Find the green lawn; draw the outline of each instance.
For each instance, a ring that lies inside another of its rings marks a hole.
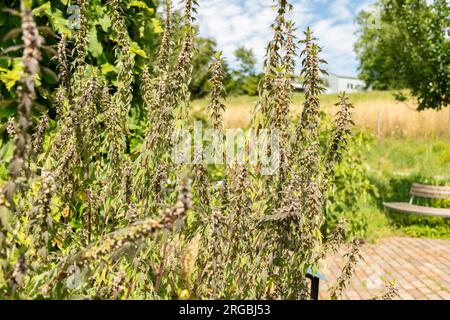
[[[367,155],[366,161],[371,181],[377,186],[380,192],[380,197],[375,204],[369,204],[362,209],[369,219],[368,238],[376,238],[387,235],[401,235],[446,238],[450,238],[450,219],[421,217],[400,213],[393,213],[385,214],[382,205],[383,201],[408,202],[410,185],[415,182],[440,185],[450,185],[450,139],[424,140],[398,139],[382,139],[376,141]],[[442,207],[450,208],[450,201],[433,201],[419,200],[421,204]]]
[[[371,170],[377,171],[381,173],[389,173],[400,176],[414,176],[421,177],[428,182],[446,182],[450,183],[450,139],[423,140],[413,139],[381,139],[376,142],[368,154],[367,160],[370,165]]]

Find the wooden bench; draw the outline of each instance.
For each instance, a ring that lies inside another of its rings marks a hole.
[[[413,204],[414,197],[433,199],[450,199],[450,187],[433,186],[414,183],[411,188],[410,193],[411,197],[409,203],[383,203],[384,207],[387,209],[413,214],[429,216],[438,217],[450,218],[450,209],[429,207],[416,205]]]

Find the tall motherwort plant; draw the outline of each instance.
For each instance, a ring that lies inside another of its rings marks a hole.
[[[71,37],[61,37],[57,50],[60,85],[55,93],[56,127],[48,126],[49,120],[44,114],[32,131],[31,116],[42,41],[34,22],[29,2],[24,0],[22,5],[23,57],[24,72],[18,90],[18,120],[7,127],[13,139],[14,154],[10,160],[8,183],[2,186],[0,194],[0,293],[6,298],[134,298],[167,299],[171,298],[286,299],[308,298],[309,286],[307,272],[316,272],[320,261],[339,246],[345,238],[344,221],[324,239],[321,230],[324,220],[324,203],[334,175],[335,167],[344,156],[351,125],[351,105],[344,94],[337,103],[339,109],[330,139],[322,149],[320,143],[320,95],[323,90],[320,50],[310,28],[304,33],[301,73],[304,79],[305,98],[299,123],[291,121],[292,88],[299,45],[294,24],[288,17],[293,6],[286,0],[278,0],[272,40],[268,44],[264,76],[260,86],[260,99],[255,109],[252,126],[258,139],[267,131],[280,136],[279,170],[272,176],[264,176],[259,165],[251,165],[247,156],[242,163],[207,165],[202,148],[192,148],[194,164],[175,165],[171,160],[175,131],[192,127],[189,86],[191,80],[196,0],[185,0],[180,29],[176,27],[171,1],[165,1],[164,29],[156,62],[142,66],[135,63],[126,20],[128,7],[123,0],[109,0],[106,9],[112,22],[117,74],[114,83],[99,70],[86,64],[89,1],[77,0],[81,14],[79,27]],[[210,67],[212,91],[205,124],[214,129],[222,142],[225,135],[223,121],[226,100],[224,62],[218,53]],[[128,127],[134,95],[141,93],[147,113],[142,144],[130,151],[131,134]],[[359,255],[359,242],[355,240],[342,275],[332,290],[332,297],[337,299],[347,284]],[[139,82],[140,92],[132,92],[135,81]],[[277,150],[269,149],[267,154],[277,156]],[[225,154],[225,144],[215,146]],[[391,288],[384,297],[391,297],[395,290]]]

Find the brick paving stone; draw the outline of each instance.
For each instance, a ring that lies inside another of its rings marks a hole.
[[[432,293],[432,292],[429,288],[425,287],[420,287],[419,290],[420,291],[426,296]]]
[[[424,295],[418,290],[416,289],[412,289],[414,290],[410,290],[411,293],[414,298],[414,299],[418,299],[422,300],[424,299]]]
[[[414,298],[410,293],[403,291],[401,292],[399,292],[399,298],[403,300],[413,300]]]
[[[357,264],[355,273],[343,295],[343,299],[366,299],[383,294],[386,282],[392,280],[396,281],[399,294],[398,299],[419,299],[436,300],[441,299],[450,300],[450,239],[432,239],[397,237],[383,238],[376,244],[364,244],[361,249],[361,253],[364,259]],[[322,271],[328,279],[320,283],[320,299],[329,299],[328,290],[340,274],[345,262],[343,256],[348,250],[348,246],[343,246],[336,255],[328,258]]]
[[[447,291],[443,291],[439,290],[441,291],[437,291],[437,294],[442,298],[440,299],[450,300],[450,293]]]
[[[411,283],[412,285],[418,289],[424,288],[426,287],[425,283],[424,283],[418,279],[416,277],[416,280],[413,280]]]

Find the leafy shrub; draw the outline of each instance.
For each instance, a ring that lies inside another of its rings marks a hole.
[[[363,130],[352,133],[344,158],[337,166],[334,181],[334,185],[329,194],[326,209],[326,222],[324,226],[325,230],[334,228],[340,219],[345,218],[348,223],[348,235],[353,236],[366,237],[371,217],[367,209],[368,206],[375,206],[379,197],[379,190],[369,178],[367,164],[365,161],[365,155],[373,143],[373,136]],[[328,132],[324,131],[325,135]]]
[[[33,16],[46,40],[41,47],[42,55],[42,64],[41,73],[38,78],[39,84],[36,91],[37,98],[33,108],[33,121],[46,112],[52,119],[56,116],[55,103],[53,93],[58,85],[56,52],[55,51],[59,37],[63,36],[67,39],[73,39],[76,30],[69,26],[77,21],[77,10],[72,11],[68,10],[68,2],[61,0],[34,0]],[[85,49],[85,63],[96,68],[101,71],[102,76],[113,82],[117,80],[118,72],[114,51],[118,39],[114,32],[110,13],[104,1],[98,0],[90,0],[88,5],[84,6],[85,1],[77,0],[75,4],[83,8],[86,17],[84,35]],[[160,21],[156,15],[156,3],[152,1],[136,1],[124,0],[122,8],[127,17],[127,24],[130,49],[135,58],[136,62],[133,68],[133,73],[140,73],[144,65],[154,60],[157,45],[160,41],[160,36],[162,29]],[[3,124],[9,116],[15,116],[15,110],[16,88],[22,75],[20,51],[8,51],[8,56],[2,55],[0,59],[0,93],[3,97],[0,110],[0,120]],[[20,33],[20,5],[21,1],[13,0],[5,0],[0,5],[0,50],[3,51],[21,44]],[[142,102],[137,94],[132,107],[138,110]],[[14,15],[4,9],[16,10]],[[6,133],[0,128],[0,132],[6,139]]]
[[[447,219],[438,218],[432,217],[427,217],[417,216],[399,213],[390,213],[390,217],[397,228],[400,228],[403,232],[409,236],[414,237],[439,238],[446,238],[450,237],[450,224]]]
[[[253,75],[245,78],[242,84],[242,89],[245,95],[254,96],[258,95],[258,87],[261,80],[261,76],[257,75]]]

